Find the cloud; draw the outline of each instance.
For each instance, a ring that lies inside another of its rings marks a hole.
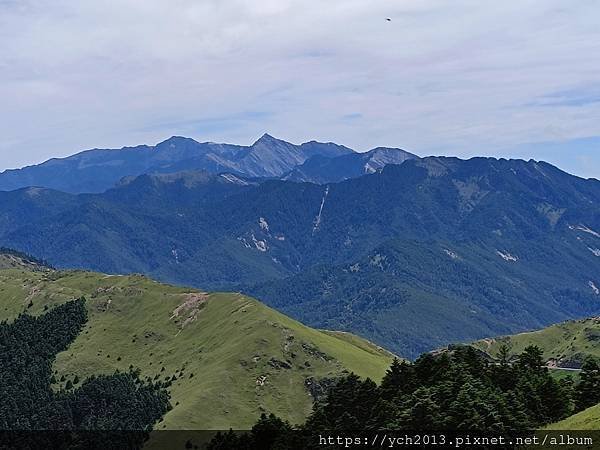
[[[557,92],[544,95],[530,104],[530,106],[582,106],[600,102],[600,85],[596,84],[588,86],[584,86],[577,88]]]
[[[265,131],[296,142],[312,139],[332,140],[363,150],[380,145],[398,146],[423,154],[504,154],[508,149],[528,142],[565,141],[599,135],[600,105],[596,78],[599,71],[600,33],[595,20],[600,14],[600,5],[593,1],[525,0],[513,3],[430,0],[328,0],[260,0],[172,0],[108,0],[104,2],[56,0],[0,1],[0,134],[0,167],[12,167],[92,147],[108,147],[157,142],[172,134],[183,134],[202,140],[249,143]]]

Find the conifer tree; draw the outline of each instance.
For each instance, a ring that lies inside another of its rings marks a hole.
[[[580,374],[580,382],[576,385],[574,394],[575,410],[580,411],[600,403],[600,366],[597,359],[589,357],[584,360]]]

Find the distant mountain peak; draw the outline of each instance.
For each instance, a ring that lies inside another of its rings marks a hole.
[[[199,144],[196,140],[187,137],[174,135],[167,139],[157,144],[156,148],[166,147],[164,146],[171,147],[175,147],[179,144],[185,143],[188,144],[190,143],[195,144]]]
[[[271,135],[267,133],[265,133],[251,146],[256,146],[256,145],[261,143],[265,144],[274,143],[282,143],[289,144],[289,143],[280,139],[276,138]]]

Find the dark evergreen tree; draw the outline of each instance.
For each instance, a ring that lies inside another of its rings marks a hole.
[[[529,346],[524,349],[523,353],[519,356],[517,366],[523,370],[533,373],[541,373],[544,369],[543,351],[539,347],[535,346]]]
[[[547,423],[556,422],[567,416],[570,412],[571,404],[569,392],[564,389],[562,384],[550,376],[543,378],[539,384],[537,390],[541,402],[543,414],[541,418],[541,423]]]
[[[287,422],[277,417],[273,414],[268,415],[262,414],[259,420],[253,427],[250,434],[253,447],[259,449],[266,449],[273,448],[277,442],[283,444],[288,439],[292,429],[291,425]]]
[[[395,358],[382,380],[380,388],[381,390],[381,394],[386,400],[391,400],[405,394],[409,394],[413,392],[416,386],[414,367],[406,361],[401,361]]]
[[[72,379],[66,382],[66,391],[53,392],[50,384],[57,379],[51,369],[52,363],[58,352],[66,350],[79,333],[87,319],[84,298],[58,306],[39,317],[21,315],[12,323],[0,322],[0,409],[0,430],[26,431],[30,430],[79,431],[83,430],[106,431],[101,438],[85,434],[20,434],[23,439],[33,439],[33,442],[18,442],[17,448],[99,448],[139,448],[156,421],[160,419],[170,407],[168,394],[162,385],[143,382],[139,379],[139,370],[123,374],[105,375],[86,379],[79,388],[74,388]],[[114,432],[121,429],[127,433]],[[47,438],[51,441],[39,441]]]
[[[574,394],[575,410],[580,411],[600,403],[600,366],[597,359],[589,357],[584,360],[580,374],[580,382],[576,385]]]
[[[397,417],[390,422],[391,428],[396,429],[419,430],[437,430],[442,428],[443,422],[441,409],[436,400],[433,390],[427,387],[421,387],[412,394],[409,399],[403,401]]]
[[[325,401],[317,404],[313,413],[306,423],[306,427],[310,429],[337,430],[355,430],[373,426],[377,429],[377,424],[371,424],[371,419],[374,415],[374,410],[378,403],[379,398],[377,385],[369,379],[363,381],[356,374],[351,374],[341,379],[331,390]]]
[[[207,450],[248,450],[253,449],[247,434],[241,436],[230,429],[229,431],[225,433],[219,432],[214,436],[207,446]]]

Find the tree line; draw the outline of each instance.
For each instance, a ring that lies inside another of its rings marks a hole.
[[[111,435],[110,440],[126,439],[129,444],[140,443],[158,420],[171,408],[169,395],[163,383],[141,380],[137,370],[91,377],[84,380],[78,388],[52,390],[52,363],[59,352],[66,350],[79,334],[87,320],[84,298],[60,305],[37,318],[23,313],[11,323],[5,321],[0,323],[0,405],[0,431],[9,431],[13,433],[2,433],[0,441],[9,439],[10,446],[16,446],[15,440],[45,440],[39,448],[51,448],[66,442],[66,447],[90,448],[97,444],[109,449],[106,435],[100,437],[85,433],[77,434],[72,432],[127,431]],[[64,432],[50,434],[40,432],[45,430]]]
[[[340,379],[323,400],[316,403],[311,414],[303,425],[294,427],[276,416],[263,414],[249,433],[218,433],[207,446],[211,450],[241,449],[326,448],[314,438],[321,434],[363,432],[387,430],[409,430],[427,432],[474,432],[504,435],[527,432],[560,420],[600,402],[600,367],[597,360],[588,359],[583,366],[579,382],[574,383],[571,377],[557,381],[544,365],[541,350],[535,346],[527,347],[515,361],[509,361],[507,347],[502,348],[498,361],[492,361],[479,351],[469,346],[460,346],[441,354],[424,354],[414,362],[394,360],[379,386],[370,379],[363,380],[353,374]]]

